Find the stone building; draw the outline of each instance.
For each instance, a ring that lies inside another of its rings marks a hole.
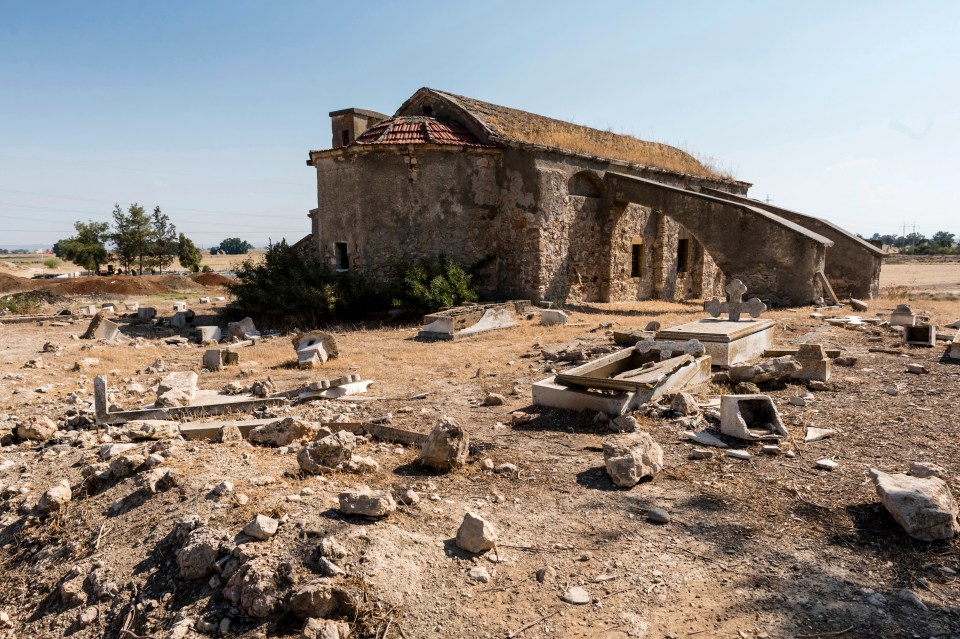
[[[393,261],[445,253],[469,265],[488,258],[485,296],[565,302],[700,298],[721,295],[725,278],[740,278],[752,292],[772,304],[804,304],[823,294],[823,281],[830,281],[837,294],[868,298],[877,295],[881,250],[821,219],[771,206],[748,197],[749,184],[721,175],[677,148],[590,128],[423,87],[401,105],[393,117],[357,108],[331,112],[333,149],[312,151],[307,164],[317,169],[318,207],[310,212],[313,233],[304,240],[337,269],[359,269],[375,276],[385,276]]]

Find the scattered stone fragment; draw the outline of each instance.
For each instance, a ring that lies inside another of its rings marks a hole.
[[[867,303],[861,300],[853,298],[850,298],[849,303],[852,309],[859,312],[867,311],[869,307]]]
[[[541,325],[548,326],[566,324],[570,318],[564,311],[557,309],[546,309],[541,312]]]
[[[906,372],[914,374],[928,374],[928,369],[924,365],[915,363],[910,363],[906,365]]]
[[[712,458],[714,456],[714,452],[708,449],[694,448],[688,456],[691,459],[697,460],[708,459]]]
[[[158,467],[141,476],[139,483],[142,488],[149,494],[155,494],[168,489],[176,485],[177,479],[176,473],[173,469],[166,467]]]
[[[938,465],[931,462],[911,462],[909,473],[912,476],[920,478],[937,477],[945,481],[949,481],[949,475],[946,469]]]
[[[418,504],[420,501],[420,497],[418,493],[411,488],[398,488],[394,490],[394,498],[398,504],[408,506]]]
[[[358,474],[376,473],[379,469],[379,464],[376,460],[369,456],[352,455],[350,459],[342,465],[347,472]]]
[[[512,474],[514,475],[518,473],[518,468],[515,464],[509,463],[503,463],[495,466],[494,472],[500,474]]]
[[[494,462],[489,458],[485,458],[480,461],[480,466],[481,470],[490,471],[494,470]]]
[[[647,518],[650,522],[660,524],[666,524],[670,522],[671,518],[667,510],[660,508],[652,508],[647,511]]]
[[[782,451],[779,445],[775,444],[771,444],[767,445],[762,445],[762,452],[766,454],[775,455],[780,454]]]
[[[926,604],[922,600],[918,593],[908,588],[904,588],[899,592],[898,597],[902,600],[915,606],[923,610],[927,610],[928,608]]]
[[[751,455],[748,451],[744,450],[737,449],[725,450],[725,455],[732,458],[742,460],[747,460],[751,459]]]
[[[325,618],[336,614],[340,609],[343,603],[342,595],[339,589],[324,580],[319,580],[301,587],[290,597],[289,604],[290,611],[299,618]]]
[[[708,432],[702,431],[697,432],[691,431],[685,431],[684,435],[690,440],[695,442],[701,445],[725,449],[728,447],[726,443]]]
[[[305,445],[299,452],[297,458],[298,464],[303,471],[313,474],[320,474],[330,472],[351,459],[353,451],[356,445],[356,436],[347,431],[339,431],[331,435],[328,435]]]
[[[265,558],[256,558],[242,564],[229,578],[223,592],[224,597],[238,608],[245,615],[256,618],[266,617],[279,610],[282,604],[279,579],[275,568]]]
[[[816,461],[815,463],[818,468],[826,470],[831,471],[838,467],[840,465],[835,461],[829,458],[825,458]]]
[[[671,403],[671,410],[685,416],[697,415],[700,411],[696,401],[690,393],[681,392],[675,394]]]
[[[287,446],[307,438],[311,438],[316,435],[320,427],[318,423],[306,421],[297,417],[288,417],[280,421],[258,426],[249,431],[248,438],[250,442],[257,444],[276,447]]]
[[[871,468],[870,473],[876,486],[877,492],[883,505],[910,536],[923,541],[953,538],[960,530],[960,526],[957,522],[958,508],[946,482],[938,477],[915,477],[903,474],[890,474]]]
[[[735,393],[743,395],[754,394],[760,394],[761,392],[760,388],[755,384],[751,382],[740,382],[735,385]]]
[[[279,524],[278,520],[262,514],[259,514],[243,528],[243,533],[260,540],[265,540],[270,538],[277,532]]]
[[[170,407],[189,406],[196,396],[198,374],[192,371],[171,372],[158,384],[156,407]]]
[[[661,330],[661,322],[654,320],[650,320],[645,327],[645,331],[655,332]]]
[[[590,603],[591,599],[589,593],[583,588],[578,586],[574,586],[565,591],[561,596],[561,600],[567,603],[575,605],[582,605]]]
[[[828,428],[816,428],[818,427],[807,426],[806,428],[804,440],[806,442],[813,442],[822,440],[831,437],[837,433],[836,429]]]
[[[180,578],[187,580],[200,579],[214,573],[221,545],[223,534],[218,531],[201,526],[193,530],[188,534],[187,541],[176,553],[176,557]]]
[[[35,414],[28,416],[22,420],[15,430],[17,436],[21,439],[35,441],[46,441],[53,437],[57,430],[57,425],[48,416]]]
[[[459,425],[451,418],[444,416],[437,424],[422,444],[419,459],[422,464],[440,470],[447,470],[459,468],[465,464],[469,453],[469,438]]]
[[[546,566],[537,570],[535,576],[537,581],[542,584],[545,583],[552,583],[556,578],[556,570],[551,566]]]
[[[78,627],[82,629],[88,627],[96,621],[99,615],[99,609],[95,606],[90,606],[83,611],[78,617],[77,622]]]
[[[651,477],[663,469],[663,450],[645,430],[640,432],[618,435],[603,442],[604,459],[607,472],[615,484],[622,487],[632,487],[645,477]]]
[[[483,406],[500,406],[505,403],[505,399],[503,395],[496,393],[489,393],[485,398],[483,402]]]
[[[471,512],[465,514],[456,536],[456,545],[467,552],[476,553],[482,553],[494,549],[497,539],[497,535],[493,526],[479,515]]]
[[[619,433],[630,433],[638,430],[639,424],[637,420],[633,416],[627,415],[620,415],[608,421],[608,430]]]
[[[350,490],[344,491],[339,494],[339,508],[342,513],[353,515],[360,515],[370,517],[383,517],[395,511],[397,506],[390,492],[385,490],[373,490],[364,485]]]
[[[490,576],[488,572],[484,566],[478,566],[480,567],[475,567],[469,570],[468,576],[471,580],[476,581],[482,583],[488,583],[490,580]]]
[[[218,439],[221,443],[238,442],[244,442],[244,437],[238,426],[231,424],[227,424],[220,428]]]
[[[60,483],[43,493],[38,504],[38,508],[41,512],[50,513],[61,510],[72,498],[72,493],[69,482],[63,479]]]
[[[833,363],[838,366],[851,367],[856,365],[858,358],[853,356],[841,356],[833,359]]]
[[[340,621],[336,621],[328,619],[308,618],[305,623],[301,632],[301,639],[347,639],[351,631],[348,623]]]
[[[179,423],[174,421],[158,420],[136,420],[126,423],[126,434],[132,440],[152,440],[173,439],[180,436]]]

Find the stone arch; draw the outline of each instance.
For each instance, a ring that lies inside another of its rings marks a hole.
[[[808,303],[821,294],[817,271],[823,271],[827,247],[833,245],[832,241],[775,215],[747,205],[631,176],[608,172],[605,181],[612,212],[622,208],[618,203],[636,203],[662,212],[683,226],[709,253],[725,276],[743,280],[750,292],[775,305],[800,305]]]
[[[603,183],[600,177],[595,173],[591,171],[584,170],[576,173],[568,180],[567,186],[569,195],[593,198],[603,198]]]

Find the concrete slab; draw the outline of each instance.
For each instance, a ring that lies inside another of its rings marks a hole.
[[[777,440],[787,436],[788,434],[777,409],[771,398],[766,395],[723,395],[721,399],[721,433],[747,440]]]
[[[948,348],[947,352],[947,356],[952,359],[960,360],[960,329],[957,333],[953,339]]]
[[[698,339],[706,349],[706,353],[713,358],[713,365],[724,368],[760,357],[764,351],[772,345],[775,321],[767,319],[742,320],[735,322],[717,319],[704,319],[658,331],[655,336],[655,340],[672,342]]]
[[[529,302],[524,300],[493,304],[457,307],[424,316],[424,325],[418,335],[418,339],[434,341],[447,341],[495,330],[516,326],[518,316],[526,311]]]

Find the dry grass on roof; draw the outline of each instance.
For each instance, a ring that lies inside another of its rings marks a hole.
[[[558,148],[599,157],[624,161],[675,172],[726,180],[733,179],[732,175],[712,168],[689,153],[666,144],[642,140],[628,135],[617,134],[461,96],[452,96],[484,121],[486,125],[501,137],[544,146]]]

